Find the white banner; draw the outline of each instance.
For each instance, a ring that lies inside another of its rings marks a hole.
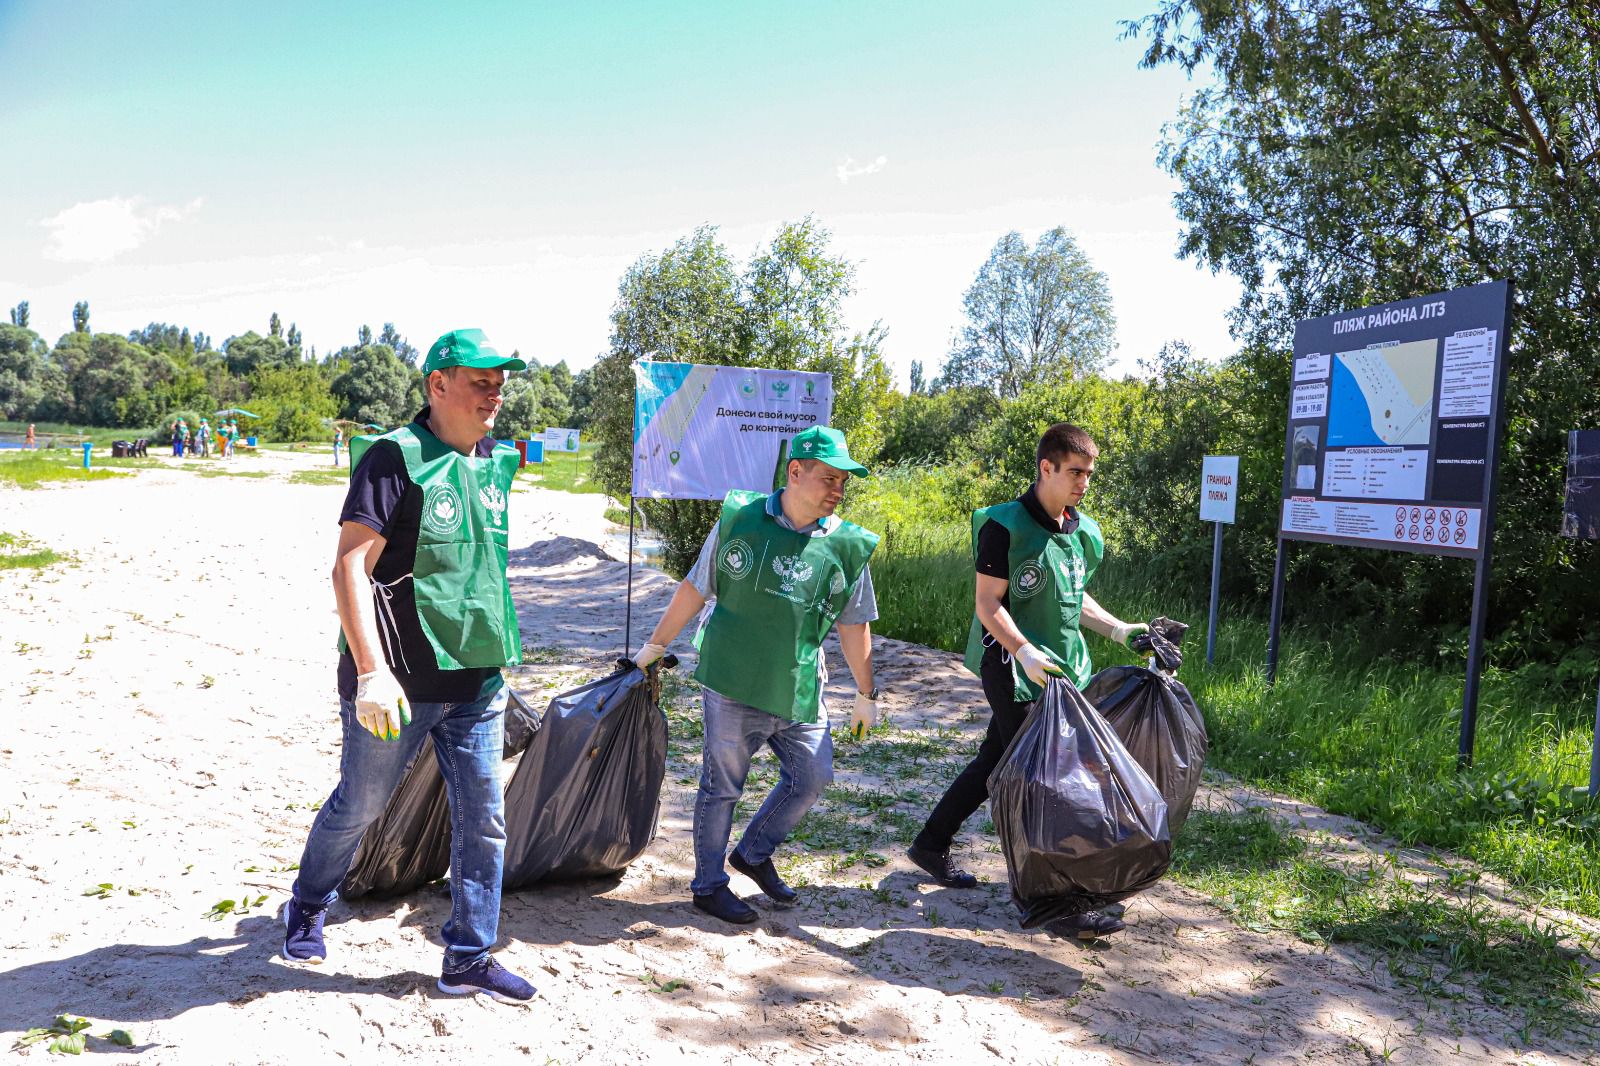
[[[571,452],[575,453],[579,451],[580,430],[556,427],[549,427],[544,430],[539,439],[544,440],[545,452]]]
[[[634,364],[636,384],[632,494],[639,497],[721,500],[732,489],[771,491],[782,445],[804,429],[830,421],[832,400],[831,374],[642,361]]]

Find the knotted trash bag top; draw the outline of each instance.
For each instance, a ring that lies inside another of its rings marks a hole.
[[[1167,803],[1169,830],[1175,835],[1187,819],[1202,778],[1209,743],[1203,717],[1186,686],[1167,674],[1139,667],[1121,666],[1099,671],[1084,688],[1084,695],[1117,732],[1125,747],[1153,781]]]
[[[1153,781],[1123,745],[1113,728],[1073,686],[1052,678],[988,780],[991,813],[1006,857],[1011,888],[1025,927],[1036,927],[1054,919],[1101,907],[1149,888],[1164,874],[1172,859],[1166,802]]]
[[[382,815],[367,830],[338,892],[342,898],[352,899],[370,895],[382,899],[402,895],[448,874],[450,858],[450,815],[445,783],[438,768],[435,743],[427,737],[390,798]],[[504,717],[503,759],[512,760],[522,753],[540,728],[539,716],[513,691],[509,691]]]
[[[648,675],[629,662],[611,675],[555,697],[544,714],[542,726],[524,754],[506,791],[506,843],[503,884],[508,890],[547,880],[567,880],[614,875],[624,869],[654,838],[666,763],[668,726],[659,706],[659,682],[654,665]]]

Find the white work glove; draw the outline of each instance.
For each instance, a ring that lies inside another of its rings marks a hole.
[[[1065,677],[1064,671],[1048,654],[1029,643],[1025,643],[1017,652],[1014,657],[1022,667],[1026,675],[1034,684],[1043,688],[1047,683],[1048,677]]]
[[[878,716],[877,689],[875,687],[871,696],[858,692],[855,696],[849,724],[849,731],[852,737],[859,740],[877,724]]]
[[[639,669],[644,670],[652,663],[662,658],[666,653],[666,647],[659,644],[646,642],[631,659]]]
[[[1134,637],[1149,630],[1149,625],[1141,623],[1130,624],[1118,622],[1113,628],[1110,638],[1113,642],[1131,649],[1131,642]]]
[[[358,675],[355,700],[357,721],[380,740],[397,740],[402,726],[410,723],[411,719],[407,699],[394,675],[388,669],[381,669]]]

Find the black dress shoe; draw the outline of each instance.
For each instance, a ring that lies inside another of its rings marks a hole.
[[[751,864],[735,850],[729,857],[729,865],[755,882],[768,897],[776,903],[785,905],[794,903],[798,897],[798,893],[783,881],[770,858],[759,864]]]
[[[976,876],[954,864],[948,850],[938,852],[913,845],[908,848],[907,854],[910,860],[944,886],[959,888],[975,888],[979,882]]]
[[[693,896],[694,907],[724,921],[735,924],[751,924],[758,920],[758,912],[735,895],[725,884],[706,894],[697,894]]]

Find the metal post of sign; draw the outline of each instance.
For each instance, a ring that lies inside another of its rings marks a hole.
[[[1212,569],[1212,576],[1206,658],[1207,667],[1214,665],[1217,627],[1219,608],[1220,574],[1222,555],[1224,522],[1214,522],[1215,530]]]
[[[625,612],[625,629],[624,644],[621,654],[624,658],[631,654],[631,594],[633,579],[634,540],[635,520],[635,498],[630,495],[626,601]]]
[[[1279,650],[1279,642],[1284,596],[1286,557],[1286,542],[1281,536],[1278,540],[1272,583],[1269,623],[1269,635],[1266,670],[1266,680],[1269,685],[1275,684]]]
[[[1482,647],[1487,619],[1492,571],[1492,552],[1497,510],[1498,469],[1501,452],[1502,403],[1497,401],[1492,406],[1488,420],[1489,445],[1483,485],[1482,550],[1476,562],[1466,678],[1464,685],[1458,763],[1462,768],[1470,767],[1473,759],[1479,688],[1483,654]],[[1503,398],[1508,372],[1509,338],[1502,335],[1496,361],[1496,378],[1492,395]],[[1513,288],[1508,284],[1505,289],[1504,321],[1509,329],[1513,304]]]
[[[1597,690],[1595,725],[1595,741],[1592,747],[1588,792],[1590,798],[1600,796],[1600,690]]]

